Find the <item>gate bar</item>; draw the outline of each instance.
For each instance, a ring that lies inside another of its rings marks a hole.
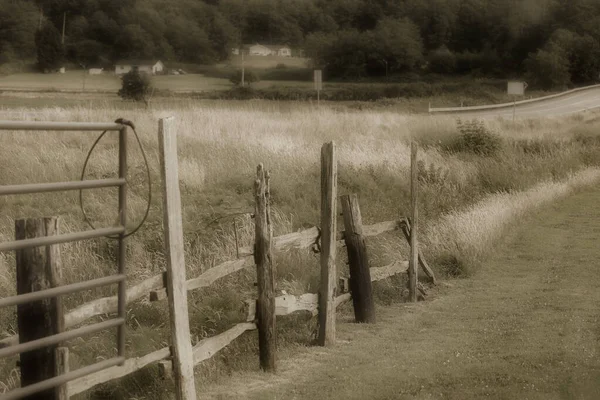
[[[43,246],[84,240],[108,236],[111,235],[120,234],[125,232],[125,229],[122,225],[121,227],[105,228],[98,229],[59,235],[42,237],[15,241],[0,243],[0,252],[3,252],[27,248]]]
[[[61,286],[49,289],[32,292],[0,299],[0,307],[5,307],[17,305],[40,300],[43,299],[82,291],[125,281],[126,279],[126,275],[119,274],[117,275],[109,276],[87,281],[80,282],[68,285]]]
[[[106,360],[52,378],[24,387],[13,390],[1,396],[0,395],[0,400],[14,400],[21,399],[32,394],[48,389],[59,386],[70,381],[110,368],[124,361],[124,357],[117,357]]]
[[[40,183],[17,185],[10,185],[0,186],[0,195],[14,195],[21,194],[42,193],[60,191],[100,188],[122,186],[126,184],[126,179],[115,178],[113,179],[87,180],[81,181],[58,182],[52,183]]]
[[[127,168],[127,126],[123,125],[119,133],[119,178],[126,180]],[[126,275],[126,229],[118,235],[118,274]],[[119,187],[119,211],[120,225],[125,227],[127,222],[127,186],[123,185]],[[126,319],[126,281],[120,281],[118,288],[118,317],[124,320]],[[117,344],[118,356],[125,357],[125,324],[118,326],[117,337]],[[121,366],[125,364],[118,364]]]
[[[57,344],[61,342],[65,341],[118,326],[121,326],[125,324],[125,319],[120,318],[113,319],[87,326],[49,336],[35,340],[7,347],[0,349],[0,358],[4,358],[37,349]]]
[[[0,130],[35,130],[46,131],[50,130],[59,131],[119,131],[123,128],[123,124],[109,123],[70,122],[53,122],[19,121],[12,121],[0,120]]]

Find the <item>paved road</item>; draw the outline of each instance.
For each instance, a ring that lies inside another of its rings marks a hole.
[[[369,326],[338,322],[338,345],[334,348],[309,348],[292,360],[281,359],[277,375],[256,374],[236,378],[220,386],[220,390],[206,390],[203,398],[269,400],[371,399],[378,400],[474,400],[478,399],[583,400],[600,400],[600,278],[598,238],[600,234],[600,188],[579,192],[524,219],[499,243],[496,254],[484,262],[473,278],[452,281],[435,300],[415,305],[404,304],[378,308],[378,324]]]
[[[516,106],[516,118],[526,118],[548,116],[557,116],[571,114],[597,108],[600,108],[600,88],[596,88],[540,102],[535,102]],[[513,118],[513,107],[508,108],[496,109],[467,112],[453,113],[452,115],[461,115],[472,117],[492,117]]]

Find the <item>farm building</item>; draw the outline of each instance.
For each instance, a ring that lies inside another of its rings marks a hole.
[[[287,57],[291,57],[292,53],[290,47],[285,45],[263,45],[256,43],[258,44],[252,44],[244,45],[244,49],[246,53],[251,56],[272,56]],[[239,54],[239,49],[237,48],[232,49],[232,54],[237,55]]]
[[[89,75],[101,75],[103,72],[103,68],[90,68],[88,71]]]
[[[154,75],[159,74],[163,72],[165,68],[164,64],[159,60],[123,60],[116,63],[115,68],[115,74],[124,74],[130,71],[135,67],[141,72],[143,72]]]

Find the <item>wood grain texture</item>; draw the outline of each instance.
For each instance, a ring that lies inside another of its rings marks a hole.
[[[220,334],[203,340],[197,343],[193,348],[193,355],[194,365],[195,365],[214,356],[219,351],[224,348],[246,331],[256,330],[257,328],[256,323],[247,322],[236,325],[232,328]]]
[[[272,262],[272,250],[271,246],[272,230],[270,222],[269,173],[265,171],[261,163],[257,168],[257,177],[255,183],[255,235],[254,258],[257,270],[257,287],[258,291],[257,310],[257,321],[259,341],[259,356],[261,369],[271,372],[275,372],[275,355],[277,346],[276,335],[275,301],[274,288],[274,274]]]
[[[178,400],[196,400],[196,392],[194,378],[192,350],[190,337],[185,264],[180,191],[179,184],[177,146],[177,136],[173,126],[175,120],[171,117],[159,120],[159,138],[162,180],[163,184],[163,199],[165,250],[165,255],[167,259],[167,285],[172,340],[174,352],[173,356],[174,372],[176,387],[176,396]]]
[[[320,263],[321,267],[318,310],[319,316],[319,324],[317,344],[321,346],[331,346],[335,344],[335,332],[336,312],[335,301],[337,285],[336,258],[337,210],[337,160],[334,141],[323,145],[321,153],[321,242]]]
[[[16,250],[16,264],[17,294],[24,294],[57,287],[62,284],[62,277],[59,245],[51,245]],[[24,343],[54,335],[64,331],[64,320],[61,296],[18,305],[17,309],[17,319],[18,329],[20,333],[19,342]],[[20,367],[21,383],[23,387],[52,378],[62,373],[59,369],[62,361],[58,357],[58,345],[52,345],[47,347],[20,353]],[[20,240],[59,235],[58,217],[21,219],[15,221],[15,239]],[[65,399],[62,388],[57,387],[30,395],[26,398],[33,400],[61,400]]]
[[[135,358],[131,358],[125,361],[124,366],[116,366],[76,379],[68,383],[68,391],[71,396],[85,391],[95,386],[130,374],[150,364],[164,359],[170,357],[170,351],[168,346],[161,349],[140,357]]]
[[[420,250],[418,252],[418,260],[419,264],[425,273],[431,280],[434,285],[438,283],[434,272],[428,264],[425,259]],[[401,229],[405,238],[410,245],[411,240],[410,237],[411,226],[409,218],[403,218],[400,223]]]
[[[411,302],[417,302],[418,262],[418,175],[417,152],[418,152],[416,143],[412,140],[411,145],[411,218],[412,224],[410,236],[410,252],[408,276],[409,280],[409,298]]]
[[[345,231],[344,238],[347,247],[350,275],[350,289],[352,297],[356,322],[365,323],[375,323],[375,311],[370,272],[368,261],[367,249],[363,233],[362,221],[357,195],[346,195],[341,197]]]
[[[402,273],[406,273],[409,267],[409,261],[398,261],[393,263],[386,266],[380,267],[374,267],[370,269],[371,281],[377,281],[382,280],[395,275]]]
[[[249,256],[236,260],[228,261],[218,265],[206,271],[198,277],[187,280],[186,285],[186,289],[189,291],[205,287],[208,287],[218,280],[245,268],[253,265],[253,258]],[[151,291],[150,296],[150,301],[158,301],[167,297],[166,287],[158,290]]]

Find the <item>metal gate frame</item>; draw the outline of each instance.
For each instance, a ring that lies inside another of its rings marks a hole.
[[[92,180],[0,186],[0,196],[112,187],[119,187],[119,227],[104,228],[72,233],[0,243],[0,252],[4,252],[103,237],[111,235],[118,235],[118,273],[111,276],[0,299],[0,307],[7,307],[78,292],[107,285],[118,283],[118,318],[63,332],[43,338],[0,349],[0,359],[41,348],[114,327],[118,327],[117,338],[118,356],[28,386],[13,390],[0,397],[0,400],[19,399],[32,394],[59,386],[78,378],[118,365],[122,366],[125,361],[126,281],[126,252],[125,239],[126,235],[127,155],[127,126],[118,123],[31,122],[23,121],[0,121],[0,130],[37,131],[119,131],[119,178]]]

